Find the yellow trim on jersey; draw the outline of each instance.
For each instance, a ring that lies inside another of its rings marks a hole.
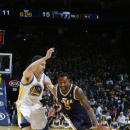
[[[25,85],[20,84],[20,92],[18,98],[19,101],[21,97],[23,92],[24,86]]]
[[[65,97],[69,94],[73,86],[73,84],[71,84],[71,86],[69,90],[66,94],[63,94],[60,88],[59,87],[61,95]]]
[[[75,98],[75,90],[77,87],[76,85],[73,90],[73,99],[77,100],[79,99]]]
[[[73,124],[69,117],[67,117],[64,115],[67,119],[69,119],[70,122],[72,126],[75,130],[77,130],[77,129]]]
[[[19,103],[19,101],[22,95],[24,87],[24,85],[20,84],[20,92],[18,97],[18,101],[16,102],[17,108],[17,112],[19,119],[20,123],[22,123],[21,115],[20,108],[18,105]]]
[[[17,110],[18,116],[20,123],[22,123],[21,112],[20,113],[20,108],[21,107],[17,106]]]

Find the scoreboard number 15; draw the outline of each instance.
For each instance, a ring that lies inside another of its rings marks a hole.
[[[42,15],[43,13],[43,17],[50,17],[50,12],[43,12]]]

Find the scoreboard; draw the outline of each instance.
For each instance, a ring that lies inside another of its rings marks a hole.
[[[45,10],[47,11],[43,10],[34,10],[24,9],[26,10],[22,9],[1,9],[0,7],[0,17],[3,17],[1,16],[6,17],[4,16],[9,17],[19,17],[23,18],[21,17],[30,18],[37,18],[52,19],[77,19],[92,20],[98,20],[99,17],[98,14],[87,14],[89,13],[84,14],[74,13],[67,11],[49,11]]]

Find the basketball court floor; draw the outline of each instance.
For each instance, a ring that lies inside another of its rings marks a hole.
[[[22,130],[17,126],[0,126],[0,130]],[[53,130],[57,130],[57,129],[50,129]],[[59,128],[58,130],[61,130]],[[68,130],[70,129],[65,129]],[[62,128],[62,130],[63,130],[63,129]]]
[[[19,130],[21,129],[17,126],[0,126],[0,130]]]

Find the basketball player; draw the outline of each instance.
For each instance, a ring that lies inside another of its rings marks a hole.
[[[45,115],[45,111],[42,105],[39,100],[43,99],[42,98],[44,86],[44,83],[48,89],[56,96],[53,92],[53,86],[50,80],[44,73],[45,66],[46,62],[45,61],[50,58],[52,53],[54,52],[54,48],[50,48],[47,52],[45,57],[37,56],[35,56],[32,60],[32,64],[27,67],[23,74],[20,85],[20,90],[17,102],[18,116],[18,123],[22,130],[31,130],[31,128],[34,129],[40,130],[44,128],[47,130],[48,129],[47,124],[47,120]]]
[[[69,83],[69,75],[66,73],[60,73],[58,79],[58,86],[56,88],[56,95],[58,99],[58,103],[56,104],[60,104],[62,105],[62,109],[61,110],[65,119],[69,124],[73,130],[81,130],[92,129],[92,124],[96,124],[94,125],[98,128],[97,129],[107,130],[109,129],[98,124],[96,117],[93,110],[92,109],[89,104],[88,101],[87,97],[84,94],[82,90],[82,89],[75,85]]]

